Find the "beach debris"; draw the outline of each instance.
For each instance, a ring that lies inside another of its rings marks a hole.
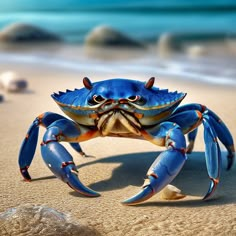
[[[236,37],[232,38],[234,37],[227,39],[226,44],[227,42],[227,47],[231,54],[235,55],[236,53]]]
[[[206,47],[202,45],[191,45],[193,46],[188,46],[186,50],[187,54],[192,58],[196,58],[200,57],[205,56],[208,54],[208,51]]]
[[[166,200],[176,200],[181,199],[187,196],[183,194],[181,194],[181,190],[174,186],[169,184],[169,185],[166,186],[160,193],[160,198]]]
[[[165,58],[171,56],[173,52],[179,51],[180,49],[180,45],[174,40],[173,39],[173,35],[169,33],[163,33],[158,40],[157,46],[158,48],[158,55],[161,57]]]
[[[15,43],[24,42],[38,42],[61,41],[60,37],[39,27],[32,25],[24,23],[15,23],[8,25],[0,31],[0,41],[12,43],[15,42]]]
[[[27,236],[37,235],[48,236],[70,236],[75,236],[100,235],[97,231],[76,222],[67,214],[60,212],[55,209],[47,207],[42,205],[24,204],[16,207],[8,209],[4,212],[0,214],[0,236],[7,236],[9,235],[14,236],[18,236],[22,235]]]
[[[137,41],[118,31],[108,26],[102,25],[97,27],[96,27],[89,33],[88,34],[85,40],[85,44],[91,46],[102,46],[121,47],[132,47],[143,48],[144,46],[143,44]]]
[[[8,92],[20,92],[25,91],[28,85],[27,81],[22,77],[17,74],[16,72],[12,71],[7,71],[0,74],[0,86],[5,90]]]
[[[0,102],[3,102],[4,98],[4,97],[1,93],[0,95]]]
[[[219,33],[196,32],[190,33],[182,33],[164,32],[166,33],[161,34],[157,41],[157,43],[158,53],[160,57],[167,57],[173,54],[173,53],[186,52],[191,56],[196,57],[200,56],[205,55],[208,53],[209,49],[209,45],[219,43],[221,43],[221,45],[225,45],[224,48],[225,48],[228,40],[228,36],[225,32]],[[235,34],[230,37],[235,38]]]
[[[72,148],[83,156],[85,154],[78,142],[86,141],[95,138],[108,136],[133,138],[148,141],[158,146],[163,146],[167,149],[160,153],[147,172],[147,177],[139,193],[122,202],[125,206],[138,204],[150,198],[172,182],[182,169],[187,159],[186,153],[191,154],[197,134],[198,127],[202,124],[204,128],[205,156],[210,185],[208,190],[203,199],[207,200],[212,196],[219,182],[222,157],[218,139],[220,140],[227,150],[228,170],[232,168],[234,162],[235,152],[233,139],[229,130],[221,119],[215,113],[205,106],[198,103],[192,103],[178,106],[185,97],[186,93],[176,91],[172,92],[167,89],[161,89],[154,86],[155,78],[151,77],[146,82],[123,78],[117,78],[95,82],[91,81],[88,77],[83,77],[84,87],[80,89],[60,91],[51,95],[60,108],[70,119],[52,112],[45,112],[36,117],[30,126],[21,146],[18,162],[21,173],[25,181],[30,181],[31,177],[28,170],[35,154],[40,126],[47,129],[41,143],[41,153],[45,163],[54,174],[77,192],[88,197],[98,197],[100,194],[84,185],[79,178],[77,166],[74,162],[72,157],[61,143],[62,141],[69,142]],[[170,188],[170,192],[175,192],[177,197],[178,190]],[[185,134],[190,144],[190,148],[186,143]],[[135,160],[132,167],[135,168]]]

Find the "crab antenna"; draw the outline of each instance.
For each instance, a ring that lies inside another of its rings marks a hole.
[[[145,88],[150,89],[153,87],[155,81],[155,77],[152,77],[146,82],[145,87]]]
[[[92,83],[88,77],[84,77],[83,79],[83,83],[86,89],[87,88],[89,90],[91,90],[93,86]]]

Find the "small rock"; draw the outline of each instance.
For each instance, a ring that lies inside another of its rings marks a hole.
[[[60,41],[60,38],[52,33],[33,25],[22,23],[14,23],[7,26],[1,30],[0,35],[0,41],[7,42],[31,42]]]
[[[27,81],[23,78],[16,74],[16,73],[12,71],[8,71],[3,73],[0,75],[0,84],[2,88],[9,92],[20,92],[26,89],[27,87]]]
[[[158,52],[159,56],[164,58],[167,57],[171,56],[173,53],[180,50],[180,44],[179,46],[174,38],[174,36],[170,33],[163,33],[158,40],[157,44],[158,50]]]
[[[176,187],[172,185],[167,185],[160,193],[160,198],[166,200],[176,200],[181,199],[185,197],[187,196],[183,194],[181,194],[181,190]]]
[[[27,236],[37,235],[50,236],[54,235],[61,236],[65,236],[69,235],[74,236],[81,235],[79,236],[94,235],[100,235],[98,232],[87,227],[74,222],[69,216],[54,209],[44,206],[27,204],[12,208],[7,210],[7,211],[0,214],[0,235],[3,236],[9,236],[7,235],[16,236],[22,235]]]
[[[189,46],[187,49],[187,53],[190,57],[195,58],[196,58],[207,55],[207,51],[206,47],[205,47],[201,45],[191,45],[193,46]]]
[[[134,47],[143,48],[144,46],[139,42],[132,39],[120,32],[110,27],[106,26],[98,26],[90,32],[87,36],[85,40],[86,45],[95,46],[101,46],[126,47]]]

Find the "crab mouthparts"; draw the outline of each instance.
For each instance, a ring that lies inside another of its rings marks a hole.
[[[103,136],[105,136],[115,134],[119,135],[132,134],[139,136],[141,135],[140,129],[141,127],[140,123],[130,114],[122,110],[113,110],[111,111],[103,114],[98,121],[97,126]]]

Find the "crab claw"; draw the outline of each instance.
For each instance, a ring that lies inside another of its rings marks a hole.
[[[135,205],[140,203],[150,198],[155,194],[151,186],[149,184],[148,186],[144,186],[142,190],[135,195],[123,201],[122,200],[122,204],[127,205]]]
[[[95,197],[100,196],[100,194],[96,192],[82,184],[78,177],[78,172],[76,167],[71,156],[68,152],[62,145],[57,142],[52,141],[48,143],[42,143],[41,148],[42,155],[45,162],[52,172],[60,179],[64,182],[68,184],[71,188],[83,195],[91,197]]]
[[[85,196],[92,197],[97,197],[101,195],[97,192],[89,188],[82,184],[78,177],[78,172],[75,167],[73,162],[71,166],[70,162],[69,165],[64,168],[64,170],[66,174],[67,179],[66,182],[70,187],[81,194]],[[65,164],[67,165],[66,162]]]
[[[210,183],[208,191],[204,197],[203,196],[203,200],[205,200],[209,199],[212,194],[213,194],[216,189],[217,185],[218,185],[219,181],[218,179],[213,179],[213,177],[210,181]]]
[[[174,179],[179,172],[182,168],[184,164],[186,159],[185,154],[181,151],[173,148],[172,150],[171,148],[161,153],[156,160],[152,165],[149,170],[147,174],[148,179],[146,179],[143,186],[141,191],[137,194],[126,200],[122,202],[122,204],[127,205],[135,205],[140,203],[150,198],[155,194],[159,192]]]

